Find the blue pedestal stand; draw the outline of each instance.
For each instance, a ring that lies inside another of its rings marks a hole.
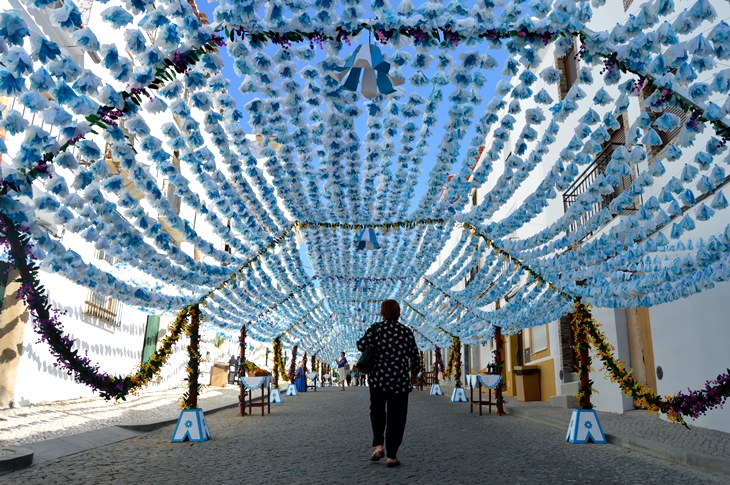
[[[171,442],[175,443],[179,442],[183,442],[187,440],[191,442],[204,442],[212,437],[203,413],[203,409],[199,409],[182,410],[175,428]]]
[[[279,388],[277,387],[272,387],[270,391],[270,402],[273,403],[283,403],[283,399]]]
[[[286,395],[289,396],[298,396],[298,392],[296,388],[295,384],[289,384],[287,388]]]
[[[606,444],[606,439],[595,410],[574,409],[566,436],[565,441],[576,444],[582,444],[587,443],[589,439],[596,444]]]
[[[455,387],[452,393],[452,395],[450,401],[453,402],[469,402],[469,401],[466,395],[465,390],[463,387]]]
[[[440,384],[432,384],[430,391],[430,396],[442,396],[443,394]]]

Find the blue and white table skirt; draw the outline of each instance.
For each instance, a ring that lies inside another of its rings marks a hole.
[[[247,390],[254,391],[258,390],[264,386],[268,386],[270,382],[271,378],[270,376],[262,376],[258,377],[243,377],[240,379],[241,383]]]

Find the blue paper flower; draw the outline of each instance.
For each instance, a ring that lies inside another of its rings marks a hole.
[[[87,51],[98,51],[100,47],[98,40],[95,35],[90,29],[86,28],[82,28],[77,30],[72,33],[72,37],[75,39],[76,45]]]
[[[102,18],[105,21],[111,24],[114,29],[119,29],[131,23],[134,19],[133,15],[128,12],[122,7],[115,6],[106,9],[101,12]],[[158,13],[157,18],[165,18]],[[159,25],[153,25],[153,27],[159,27]]]
[[[30,35],[30,33],[26,23],[22,18],[18,10],[6,10],[0,14],[0,37],[4,38],[9,44],[14,45],[22,46],[24,42],[24,38]]]
[[[69,1],[65,1],[62,5],[51,13],[51,20],[53,24],[62,28],[70,32],[72,32],[82,27],[83,23],[81,13],[73,2]]]
[[[0,69],[0,92],[1,92],[8,96],[17,96],[25,91],[26,91],[25,82],[22,76],[14,74],[4,69]]]
[[[22,116],[18,111],[11,109],[6,114],[4,118],[0,122],[0,126],[12,135],[24,132],[29,125],[29,122],[22,117]]]

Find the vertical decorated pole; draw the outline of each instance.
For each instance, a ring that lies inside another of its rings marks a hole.
[[[298,347],[298,345],[294,345],[292,349],[292,356],[289,370],[288,375],[290,383],[293,383],[294,381],[296,370],[296,359]]]
[[[202,409],[198,408],[198,397],[200,386],[198,381],[200,354],[199,348],[200,336],[199,329],[201,316],[199,305],[196,304],[190,307],[190,323],[186,332],[189,338],[189,344],[187,348],[189,358],[187,367],[188,377],[188,390],[183,396],[181,412],[174,430],[171,442],[183,442],[187,440],[194,442],[206,441],[212,437]]]
[[[451,402],[468,402],[465,391],[461,383],[461,343],[460,338],[456,336],[452,336],[452,346],[449,358],[449,368],[454,375],[455,385],[451,398]]]
[[[592,391],[592,382],[590,379],[590,374],[591,358],[589,352],[590,348],[585,321],[589,321],[592,318],[590,312],[586,305],[578,301],[575,305],[572,321],[576,342],[576,349],[579,355],[579,366],[578,371],[580,379],[580,390],[578,396],[581,409],[592,409],[591,397]]]
[[[501,327],[495,325],[495,331],[494,335],[496,346],[494,353],[495,363],[495,373],[502,375],[502,379],[504,382],[503,368],[504,370],[503,353],[503,338],[501,332]],[[496,387],[497,413],[499,417],[506,414],[504,410],[503,399],[502,382]]]
[[[454,374],[455,386],[458,387],[462,387],[461,380],[461,343],[459,337],[453,336],[452,342],[452,346],[450,354],[450,360],[449,365],[452,369]]]
[[[575,334],[576,348],[580,358],[579,368],[580,388],[578,395],[580,405],[580,409],[574,409],[565,439],[569,442],[578,444],[592,441],[597,444],[606,444],[606,439],[599,418],[591,403],[592,385],[589,374],[591,365],[589,329],[592,325],[592,317],[589,307],[577,300],[575,304],[571,322]]]
[[[435,384],[439,384],[439,371],[443,375],[445,371],[441,350],[439,346],[435,345],[434,348],[434,361],[435,359],[434,368],[434,372]]]
[[[239,378],[245,377],[246,365],[246,358],[245,354],[246,342],[246,328],[244,324],[241,329],[239,341]],[[244,401],[246,390],[243,385],[239,382],[240,391],[239,394],[239,403],[240,415],[243,416],[244,414]]]
[[[187,368],[188,376],[188,390],[183,399],[183,409],[195,409],[198,407],[199,383],[199,370],[200,354],[199,349],[200,335],[199,331],[200,319],[200,312],[199,305],[196,304],[191,307],[190,313],[191,319],[190,324],[187,329],[187,334],[189,338],[189,344],[187,348],[188,356],[188,364]]]
[[[281,358],[281,338],[280,336],[273,340],[273,359],[274,359],[272,372],[273,376],[273,387],[278,388],[279,380],[280,375],[282,371],[282,368],[280,364]]]

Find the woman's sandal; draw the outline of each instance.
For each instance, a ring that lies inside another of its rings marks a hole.
[[[387,467],[396,467],[400,465],[401,463],[397,458],[394,462],[388,461],[387,463]]]
[[[382,451],[376,451],[371,455],[370,460],[373,461],[378,461],[385,457],[385,453]]]

